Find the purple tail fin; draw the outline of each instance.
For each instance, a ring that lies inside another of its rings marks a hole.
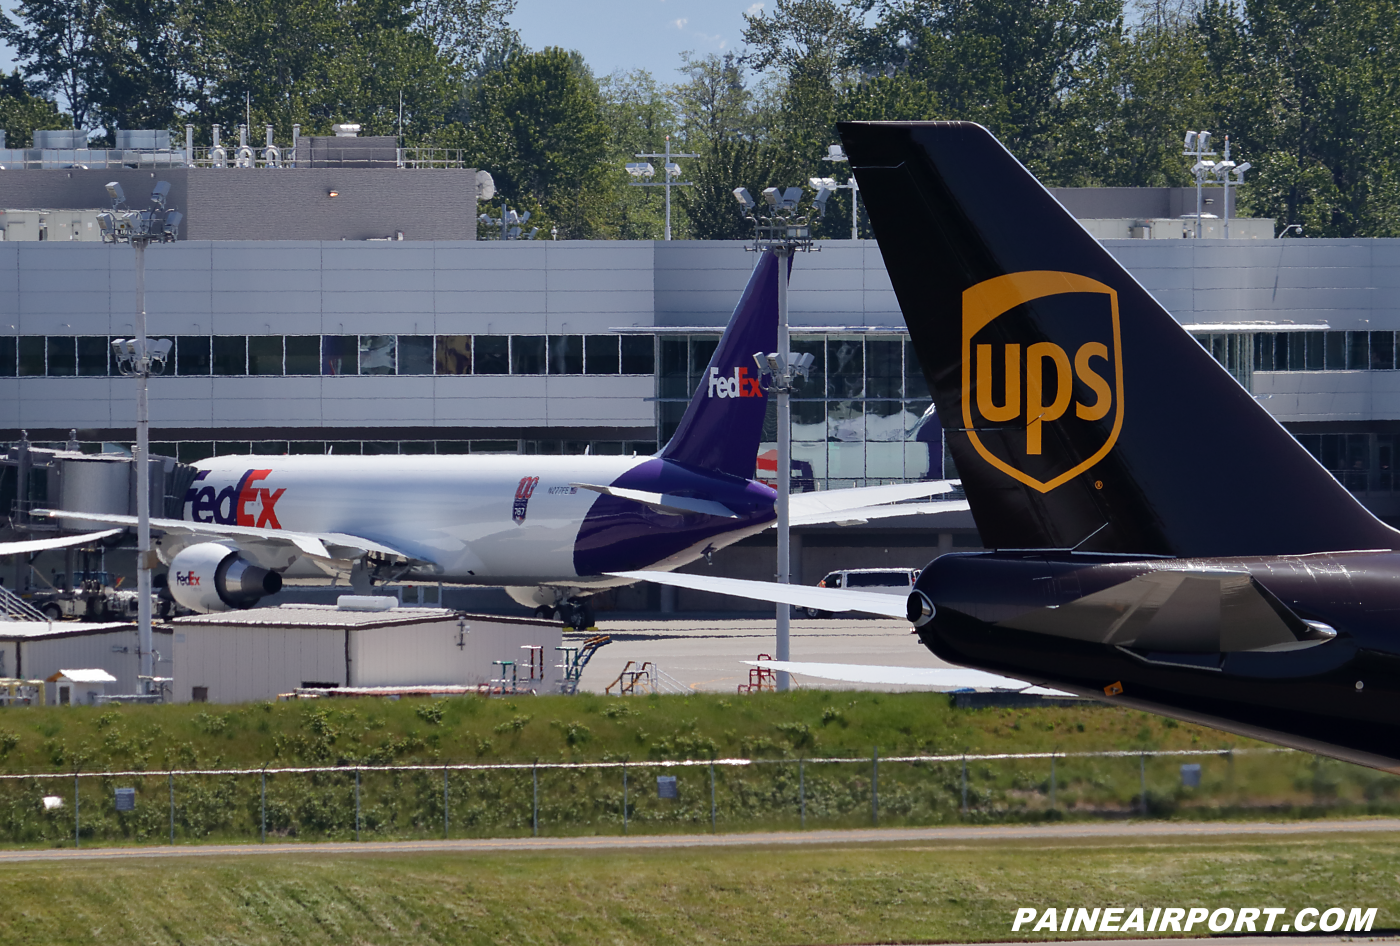
[[[776,351],[778,258],[768,251],[763,253],[709,364],[672,438],[659,455],[665,459],[746,478],[753,478],[768,398],[760,384],[754,353]]]

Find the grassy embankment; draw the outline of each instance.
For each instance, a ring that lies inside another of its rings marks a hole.
[[[298,944],[568,944],[871,943],[1078,939],[1086,934],[1011,934],[1010,923],[1017,907],[1121,906],[1286,907],[1376,906],[1375,930],[1394,929],[1395,834],[1277,838],[993,842],[647,851],[193,858],[153,861],[30,863],[0,866],[0,901],[6,904],[0,943]]]
[[[840,765],[806,765],[801,777],[809,827],[870,824],[870,755],[930,753],[1250,748],[1258,743],[1133,711],[1099,705],[959,711],[942,695],[802,691],[782,695],[610,698],[594,696],[387,702],[331,701],[233,706],[143,706],[13,710],[0,715],[0,772],[18,773],[420,763],[629,761],[628,812],[632,831],[709,830],[710,792],[707,768],[681,770],[679,801],[657,799],[651,760],[740,756],[787,762],[736,769],[717,767],[715,792],[720,830],[796,827],[799,816],[799,758],[848,757],[866,761]],[[1141,801],[1138,759],[1058,760],[1054,811],[1050,805],[1050,767],[1045,760],[974,761],[968,764],[969,814],[961,814],[961,764],[882,763],[878,774],[882,825],[1118,816],[1132,813]],[[1200,789],[1181,788],[1176,757],[1147,761],[1148,807],[1152,815],[1198,817],[1382,813],[1400,812],[1400,779],[1298,753],[1203,759]],[[164,777],[122,777],[81,782],[84,840],[116,843],[169,838],[169,785]],[[266,783],[269,834],[304,839],[352,837],[355,826],[353,775],[271,775]],[[259,778],[248,776],[180,776],[174,785],[178,840],[252,840],[263,817]],[[366,837],[441,837],[444,829],[442,772],[365,772],[361,782],[361,826]],[[546,834],[612,834],[622,830],[622,773],[614,769],[539,772],[540,826]],[[530,832],[533,786],[529,772],[451,774],[448,803],[452,836],[498,836]],[[72,780],[23,779],[0,782],[0,844],[72,844]],[[115,813],[111,789],[129,785],[137,788],[137,811]],[[39,799],[49,793],[66,797],[66,807],[45,813]]]

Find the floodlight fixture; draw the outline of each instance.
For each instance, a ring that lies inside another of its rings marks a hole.
[[[825,186],[817,187],[817,193],[814,199],[814,204],[817,210],[819,217],[824,217],[828,200],[832,197],[835,189]]]
[[[778,207],[782,199],[782,191],[776,187],[769,187],[764,189],[761,193],[770,207]]]
[[[1250,162],[1242,162],[1234,168],[1234,173],[1236,182],[1242,182],[1244,173],[1253,167]]]
[[[855,242],[859,237],[859,185],[853,172],[845,184],[838,184],[831,178],[811,178],[809,182],[815,188],[819,189],[824,186],[831,190],[848,189],[852,194],[851,223],[851,239]],[[842,144],[828,145],[827,154],[823,160],[835,163],[849,163],[850,159],[844,152]]]
[[[845,154],[841,144],[837,143],[828,146],[828,153],[825,160],[833,162],[848,162],[850,158]]]
[[[628,173],[637,179],[630,182],[630,186],[649,187],[664,187],[665,221],[664,239],[668,241],[672,239],[671,214],[671,188],[679,186],[692,186],[693,182],[680,180],[681,168],[671,159],[676,158],[698,158],[700,154],[672,152],[670,135],[666,135],[664,152],[654,153],[638,153],[633,156],[640,158],[653,158],[662,160],[662,178],[658,181],[651,180],[656,174],[656,167],[650,163],[630,163],[625,166]]]
[[[164,208],[171,186],[169,181],[158,181],[153,187],[151,195],[151,203],[159,208]]]
[[[113,202],[114,209],[119,205],[125,202],[124,192],[119,182],[114,182],[106,183],[106,191],[109,197]]]
[[[1205,152],[1209,145],[1211,133],[1207,131],[1203,131],[1199,133],[1197,142],[1200,151]]]
[[[834,190],[839,186],[833,178],[827,177],[811,177],[808,182],[813,189],[819,189],[824,188]]]
[[[733,189],[732,193],[746,214],[754,209],[756,204],[750,194],[744,186]]]
[[[1195,147],[1197,138],[1197,132],[1193,131],[1187,131],[1185,135],[1184,144],[1184,148],[1189,151]]]
[[[148,346],[148,351],[150,360],[151,372],[155,374],[163,374],[168,363],[173,347],[173,340],[166,338],[151,340]]]
[[[169,211],[165,217],[164,234],[166,238],[163,242],[175,242],[178,235],[179,227],[183,219],[183,214],[178,211]]]

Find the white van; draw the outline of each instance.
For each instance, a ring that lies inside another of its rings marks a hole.
[[[818,583],[818,587],[853,589],[902,597],[908,597],[922,570],[917,568],[865,568],[842,570],[831,572]],[[808,617],[830,617],[832,613],[811,608],[804,608]]]

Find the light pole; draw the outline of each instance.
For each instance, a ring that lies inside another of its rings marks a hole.
[[[1216,177],[1221,183],[1224,189],[1223,234],[1224,239],[1229,239],[1229,221],[1231,208],[1230,199],[1230,189],[1232,185],[1237,187],[1243,184],[1243,176],[1252,166],[1248,161],[1237,165],[1230,158],[1230,139],[1227,134],[1223,154],[1223,160],[1216,164],[1213,170]],[[1230,180],[1232,170],[1234,174],[1234,181]]]
[[[831,190],[844,189],[850,189],[852,197],[851,240],[858,240],[858,197],[859,189],[857,181],[853,173],[846,184],[837,184],[832,178],[811,178],[810,183],[813,187],[819,189],[823,187]],[[828,146],[828,155],[821,160],[836,163],[848,163],[850,158],[845,154],[841,144],[833,144]]]
[[[788,292],[789,260],[794,252],[814,250],[810,224],[812,215],[798,212],[803,189],[794,187],[783,190],[771,187],[761,192],[767,208],[761,209],[742,186],[733,192],[748,219],[756,225],[753,251],[772,251],[778,260],[778,309],[777,352],[753,354],[761,375],[771,375],[770,389],[776,396],[778,447],[775,509],[777,516],[777,582],[785,584],[790,581],[790,533],[789,496],[791,481],[791,396],[797,375],[806,377],[814,359],[810,352],[796,357],[791,351],[788,320]],[[782,661],[790,660],[790,605],[781,603],[776,606],[776,659]],[[791,685],[787,671],[777,671],[776,689],[786,691]],[[826,200],[820,195],[814,206],[816,217],[824,212]]]
[[[135,339],[114,339],[112,346],[119,372],[137,379],[137,434],[134,455],[137,477],[138,556],[137,560],[140,679],[144,681],[145,692],[151,693],[154,674],[151,596],[151,569],[155,559],[151,548],[150,515],[149,422],[148,379],[154,373],[163,373],[172,344],[164,338],[151,346],[146,338],[145,251],[148,244],[174,242],[183,214],[165,206],[171,184],[162,180],[153,187],[150,209],[142,211],[125,210],[125,198],[120,184],[115,182],[105,185],[112,202],[112,210],[97,215],[103,243],[131,245],[134,251],[136,279],[135,288]]]
[[[697,158],[699,154],[689,153],[673,153],[670,149],[670,135],[665,137],[665,150],[661,153],[638,153],[633,156],[640,158],[660,158],[664,159],[663,170],[663,182],[652,182],[651,178],[655,177],[655,168],[650,162],[638,163],[628,163],[625,168],[629,175],[637,179],[631,182],[631,186],[659,186],[665,188],[665,240],[670,241],[672,237],[671,216],[671,188],[678,186],[692,186],[693,182],[674,180],[680,176],[680,167],[674,163],[673,158]]]
[[[1206,157],[1212,157],[1217,153],[1208,150],[1211,133],[1207,131],[1188,131],[1185,136],[1183,156],[1195,157],[1196,161],[1191,170],[1195,178],[1197,195],[1196,228],[1195,238],[1202,239],[1203,189],[1205,178],[1211,174],[1215,166],[1215,162],[1205,160]]]

